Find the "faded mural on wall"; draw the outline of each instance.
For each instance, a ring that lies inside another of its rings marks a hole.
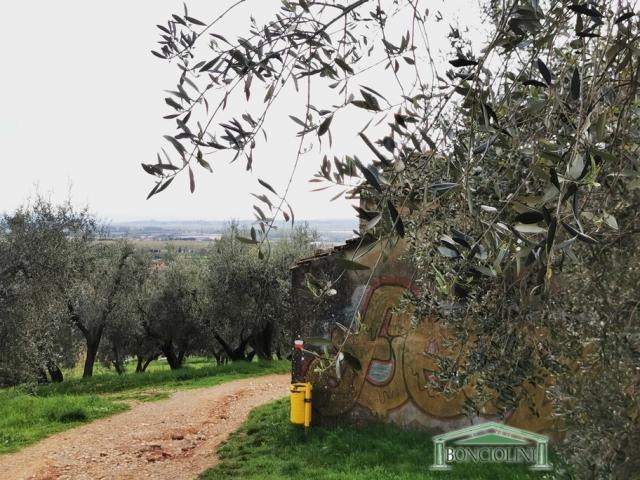
[[[470,419],[463,414],[463,404],[472,387],[450,395],[441,392],[436,386],[439,381],[437,364],[434,355],[453,357],[458,353],[456,344],[443,324],[433,319],[424,319],[413,325],[411,311],[397,308],[405,291],[414,289],[411,283],[411,267],[400,260],[404,245],[399,245],[390,259],[374,271],[366,274],[351,272],[341,282],[338,289],[347,292],[325,311],[312,313],[303,311],[294,331],[303,338],[311,333],[328,337],[333,345],[345,345],[343,350],[358,360],[360,369],[341,361],[340,373],[335,368],[317,369],[319,361],[309,354],[294,358],[294,378],[298,381],[311,381],[314,387],[314,412],[321,422],[335,422],[342,417],[357,422],[379,421],[390,422],[407,427],[446,430],[475,422],[495,419],[495,411],[489,402],[483,407],[481,417]],[[505,418],[505,423],[536,432],[550,431],[550,404],[545,401],[544,389],[540,388],[533,393],[537,409],[537,416],[524,403]],[[303,261],[296,267],[293,279],[302,288],[304,274],[317,270],[331,271],[334,267],[332,260],[335,256],[349,254],[342,249],[320,259]],[[357,333],[345,334],[345,329],[336,327],[336,321],[348,322],[357,311],[361,315]],[[374,265],[375,251],[361,259],[362,263]]]

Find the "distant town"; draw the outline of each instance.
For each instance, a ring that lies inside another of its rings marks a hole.
[[[166,221],[147,220],[141,221],[112,222],[106,226],[105,237],[109,239],[127,239],[135,242],[142,248],[158,254],[165,244],[170,244],[179,252],[192,252],[199,251],[205,248],[209,242],[219,239],[229,227],[231,221]],[[297,221],[298,225],[306,223],[310,228],[316,230],[319,235],[319,246],[329,246],[342,243],[355,235],[354,230],[358,227],[357,218],[352,219],[340,219]],[[269,235],[273,241],[286,235],[291,227],[290,223],[276,222],[275,227]],[[250,220],[238,220],[240,230],[249,230],[255,223]]]

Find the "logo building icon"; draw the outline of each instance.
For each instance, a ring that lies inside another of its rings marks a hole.
[[[488,422],[482,424],[468,427],[434,437],[434,462],[430,470],[451,470],[451,464],[460,463],[521,463],[530,464],[530,470],[547,471],[552,470],[552,465],[548,461],[548,437],[517,428],[507,426],[494,422]]]

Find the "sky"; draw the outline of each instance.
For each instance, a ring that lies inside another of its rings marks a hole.
[[[172,13],[182,13],[182,1],[169,0],[24,0],[0,2],[0,18],[5,19],[0,33],[3,67],[0,76],[0,161],[3,167],[0,179],[0,212],[10,212],[39,193],[59,202],[70,197],[77,205],[86,205],[101,218],[113,221],[153,219],[159,220],[251,218],[254,200],[250,192],[263,193],[256,179],[262,178],[280,191],[287,183],[298,147],[295,126],[287,115],[304,116],[305,96],[290,90],[275,110],[272,122],[267,123],[268,142],[256,152],[253,172],[246,172],[242,161],[231,164],[221,156],[212,161],[213,174],[197,167],[195,194],[189,193],[187,175],[180,176],[167,190],[149,200],[144,200],[154,181],[140,168],[140,163],[155,163],[156,154],[163,145],[162,135],[175,133],[175,124],[161,118],[170,112],[164,101],[164,91],[173,88],[177,79],[176,67],[149,54],[158,41],[157,23],[165,24]],[[324,152],[315,141],[309,152],[302,156],[288,199],[299,219],[353,218],[354,212],[349,200],[329,201],[339,190],[310,192],[317,184],[307,183],[318,169]],[[365,126],[367,118],[352,108],[333,122],[333,154],[355,153],[367,160],[368,152],[354,134],[353,125]],[[246,32],[250,13],[259,21],[270,18],[280,5],[280,0],[250,0],[217,27],[216,32],[233,37]],[[233,3],[229,0],[201,1],[188,1],[190,15],[205,20],[212,19]],[[474,18],[470,0],[423,1],[424,7],[463,12],[463,18]],[[437,29],[431,38],[444,38],[446,24],[432,25]]]

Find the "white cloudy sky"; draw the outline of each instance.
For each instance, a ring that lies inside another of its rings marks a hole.
[[[287,119],[287,114],[304,116],[304,97],[291,93],[275,112],[274,122],[267,124],[269,143],[257,152],[253,173],[244,172],[244,161],[231,165],[221,159],[213,162],[214,175],[199,169],[195,194],[188,193],[187,177],[180,177],[168,190],[148,201],[144,197],[153,184],[140,167],[141,162],[153,163],[164,134],[171,133],[175,126],[161,117],[169,112],[163,100],[163,90],[172,88],[176,80],[176,68],[149,54],[159,36],[155,24],[165,23],[171,13],[181,13],[183,2],[171,0],[2,0],[0,4],[2,58],[0,120],[0,159],[3,169],[0,179],[0,212],[9,211],[24,203],[38,191],[56,200],[67,198],[69,192],[76,203],[89,205],[100,217],[116,220],[147,219],[222,219],[251,217],[252,199],[248,192],[259,191],[257,176],[280,188],[286,184],[297,149],[294,124]],[[321,154],[316,148],[303,157],[289,198],[299,218],[351,218],[354,212],[347,201],[328,202],[336,191],[311,193],[312,184],[307,182],[318,169]],[[269,17],[280,5],[280,0],[248,0],[247,7],[239,11],[220,26],[219,32],[232,37],[244,33],[250,12],[258,21]],[[346,126],[362,127],[366,121],[356,113],[346,113],[333,125],[335,154],[356,152],[366,159],[366,151]],[[475,0],[422,0],[423,5],[433,10],[464,10],[463,18],[477,21]],[[191,15],[203,19],[210,19],[231,4],[230,0],[188,1]],[[431,42],[443,36],[445,24],[432,25]]]

